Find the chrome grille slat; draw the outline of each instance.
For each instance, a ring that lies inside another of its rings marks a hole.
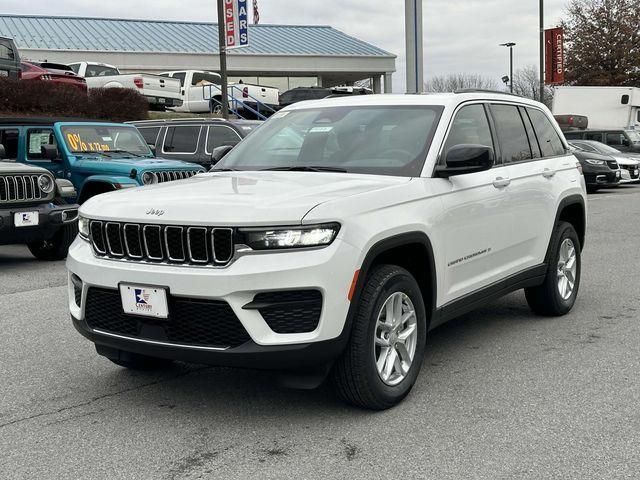
[[[105,222],[94,220],[90,222],[91,241],[95,255],[123,261],[156,263],[172,265],[186,265],[224,267],[232,261],[235,254],[234,228],[224,227],[209,227],[129,223],[119,222]]]
[[[25,174],[18,174],[16,175],[4,175],[0,176],[0,201],[19,203],[28,202],[47,198],[49,195],[42,192],[38,184],[38,179],[39,175]]]

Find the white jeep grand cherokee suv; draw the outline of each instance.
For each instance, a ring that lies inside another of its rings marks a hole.
[[[280,370],[291,385],[311,387],[331,376],[342,399],[370,409],[387,409],[409,393],[422,365],[428,331],[488,301],[523,287],[532,310],[541,315],[564,315],[573,307],[578,291],[586,223],[585,183],[577,162],[549,111],[542,104],[506,94],[470,91],[453,94],[363,96],[298,103],[281,111],[229,153],[210,173],[167,184],[101,195],[81,206],[80,235],[69,251],[69,305],[75,328],[95,344],[99,354],[126,368],[156,368],[175,360],[220,365]]]

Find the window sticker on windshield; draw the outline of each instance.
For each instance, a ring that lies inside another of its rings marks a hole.
[[[329,132],[333,130],[333,126],[324,126],[320,127],[314,127],[309,130],[309,133],[325,133]]]
[[[85,142],[80,134],[76,134],[69,132],[66,136],[68,144],[71,148],[71,150],[76,152],[83,151],[83,152],[90,151],[109,151],[110,149],[109,145],[103,144],[99,142]]]
[[[102,140],[106,142],[111,142],[113,141],[112,138],[113,137],[102,137]]]

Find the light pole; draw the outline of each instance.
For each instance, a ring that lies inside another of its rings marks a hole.
[[[545,46],[544,23],[544,0],[540,0],[539,5],[539,26],[540,30],[539,35],[539,44],[540,52],[539,50],[540,64],[539,69],[540,79],[540,83],[539,87],[540,91],[540,102],[544,104],[545,74]]]
[[[509,74],[510,82],[509,81],[510,88],[510,92],[513,93],[513,47],[517,44],[513,42],[510,42],[506,43],[500,44],[500,46],[504,46],[509,48],[510,54],[510,76]]]
[[[406,63],[407,73],[406,77],[407,87],[407,93],[422,93],[424,88],[423,59],[423,27],[422,4],[423,0],[405,0],[405,24],[406,46]]]
[[[221,76],[221,93],[222,113],[223,119],[229,119],[228,87],[227,66],[226,40],[225,35],[225,15],[224,0],[218,0],[217,3],[218,21],[219,45],[220,72]]]

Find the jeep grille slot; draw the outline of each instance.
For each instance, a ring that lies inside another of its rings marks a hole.
[[[201,172],[199,171],[187,171],[179,170],[177,171],[157,171],[153,172],[156,176],[159,183],[163,183],[182,179],[189,178]]]
[[[39,175],[6,175],[0,177],[0,202],[22,203],[45,199],[53,195],[42,192],[39,186],[38,181]]]
[[[164,225],[152,225],[129,223],[94,221],[90,221],[90,237],[94,252],[97,256],[137,262],[141,262],[188,265],[213,266],[220,267],[228,265],[233,259],[235,251],[234,236],[235,231],[231,228]]]

